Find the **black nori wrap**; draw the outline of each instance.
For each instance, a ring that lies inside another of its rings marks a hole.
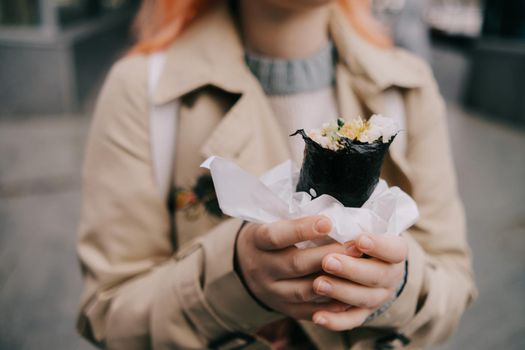
[[[299,134],[303,137],[305,144],[304,158],[296,191],[303,191],[311,194],[310,189],[314,189],[316,196],[327,194],[332,196],[338,200],[346,207],[361,207],[370,196],[378,183],[382,164],[387,151],[394,137],[386,144],[379,140],[369,144],[342,137],[345,147],[336,151],[331,150],[323,147],[306,135],[303,129],[296,131],[292,136]]]

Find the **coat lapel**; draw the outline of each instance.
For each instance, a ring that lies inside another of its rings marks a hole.
[[[176,139],[175,186],[190,191],[205,171],[199,167],[200,163],[211,155],[221,156],[232,160],[245,170],[255,174],[261,173],[287,157],[281,140],[269,145],[271,139],[278,134],[265,100],[259,91],[252,75],[244,63],[244,52],[232,17],[225,1],[222,1],[195,22],[167,49],[165,65],[153,97],[153,104],[160,105],[179,99],[182,103],[178,116],[179,127]],[[195,234],[207,232],[222,220],[208,214],[200,204],[194,209],[189,208],[175,211],[176,235],[176,243],[180,248],[195,238]],[[266,154],[269,149],[272,153],[271,158]]]
[[[389,115],[385,105],[384,95],[386,90],[392,88],[399,90],[403,98],[411,91],[424,85],[425,68],[418,59],[402,50],[396,48],[386,49],[379,48],[372,45],[355,33],[348,21],[341,12],[335,8],[332,14],[330,22],[330,32],[336,46],[341,63],[345,68],[346,72],[341,74],[350,86],[350,90],[354,93],[367,115],[372,114],[380,114]],[[409,170],[409,166],[401,147],[390,147],[389,158],[405,177]],[[406,124],[410,123],[409,118],[414,117],[412,111],[405,110],[405,116]],[[340,106],[344,107],[346,101],[341,101]],[[341,94],[348,96],[352,94]]]
[[[257,81],[244,63],[244,49],[233,17],[227,1],[222,1],[204,15],[185,31],[166,52],[167,56],[165,67],[154,95],[154,104],[163,104],[183,96],[202,87],[214,86],[226,92],[241,96],[221,119],[199,150],[203,159],[212,155],[233,159],[242,168],[255,174],[260,174],[290,157],[287,143],[279,129],[267,100]],[[195,119],[200,115],[194,115]]]
[[[281,132],[270,107],[261,90],[254,84],[252,88],[245,91],[238,101],[222,119],[200,151],[204,157],[215,155],[234,160],[241,168],[251,173],[259,175],[276,165],[290,158],[290,153],[287,142]]]

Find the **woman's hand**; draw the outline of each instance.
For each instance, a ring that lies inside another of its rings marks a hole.
[[[256,298],[267,307],[296,319],[310,319],[317,310],[326,310],[332,312],[340,312],[346,310],[349,306],[344,304],[316,294],[313,289],[313,281],[317,275],[311,275],[321,272],[321,262],[328,253],[338,253],[343,254],[345,249],[343,245],[336,243],[314,248],[304,249],[298,249],[293,245],[299,242],[316,239],[326,236],[331,231],[331,223],[329,219],[323,216],[311,216],[305,218],[262,225],[250,223],[246,224],[239,234],[236,246],[236,258],[239,272],[244,280],[247,287]]]
[[[408,249],[407,243],[402,237],[383,235],[363,235],[347,246],[347,255],[341,254],[328,254],[322,261],[323,270],[330,274],[317,277],[314,282],[314,290],[318,295],[332,298],[353,307],[343,312],[333,312],[326,310],[316,312],[313,317],[313,321],[317,324],[334,331],[348,330],[360,326],[373,311],[394,298],[396,291],[402,282],[405,271],[405,266],[404,262],[407,257]],[[361,258],[363,254],[369,255],[370,259]]]

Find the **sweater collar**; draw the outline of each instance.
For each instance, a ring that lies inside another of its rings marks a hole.
[[[324,89],[333,85],[335,80],[336,51],[332,42],[328,42],[322,49],[312,55],[306,57],[293,59],[283,59],[275,57],[270,57],[261,55],[246,49],[245,60],[250,70],[258,80],[267,95],[286,95],[317,91]]]

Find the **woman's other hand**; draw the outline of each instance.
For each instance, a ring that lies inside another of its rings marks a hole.
[[[293,244],[327,236],[331,229],[331,223],[329,219],[323,216],[311,216],[304,218],[260,225],[251,223],[246,224],[239,234],[236,245],[236,251],[237,269],[244,281],[246,286],[259,302],[276,311],[296,319],[310,319],[315,312],[321,310],[332,312],[341,312],[347,309],[347,305],[316,294],[313,289],[314,280],[321,271],[321,263],[326,255],[330,253],[337,253],[344,254],[345,247],[339,243],[335,243],[314,248],[300,249],[296,248]]]
[[[316,312],[313,317],[313,321],[317,324],[334,331],[348,330],[360,326],[372,312],[387,302],[394,299],[397,290],[401,284],[405,273],[405,262],[408,252],[408,246],[403,237],[384,235],[363,235],[347,246],[346,254],[329,254],[322,259],[322,269],[329,274],[317,277],[314,282],[314,290],[320,296],[331,298],[352,306],[344,312],[335,312],[324,310]],[[369,255],[370,259],[361,258],[363,254]]]

